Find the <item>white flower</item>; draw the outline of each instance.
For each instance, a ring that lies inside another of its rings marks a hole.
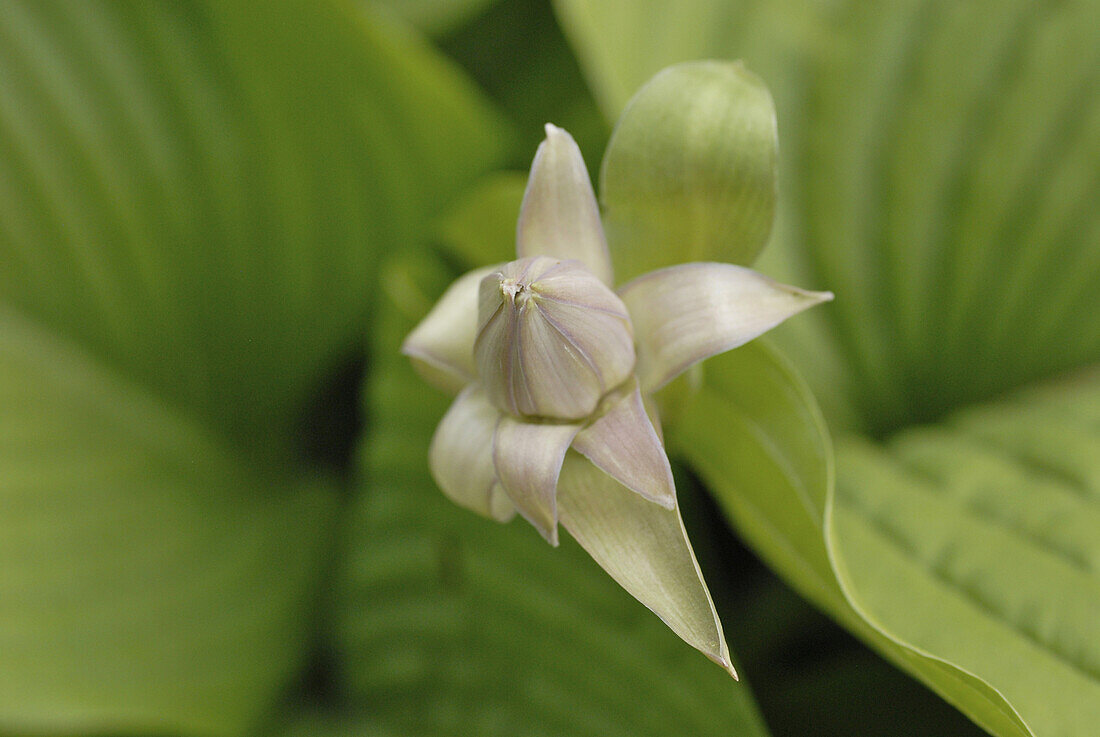
[[[460,393],[438,427],[429,450],[430,470],[442,490],[457,504],[505,522],[518,510],[553,546],[558,543],[558,522],[628,591],[665,621],[677,634],[734,675],[722,629],[680,519],[673,480],[654,407],[644,399],[700,360],[746,343],[796,313],[833,296],[778,284],[747,268],[721,263],[691,263],[653,271],[612,291],[613,275],[598,208],[579,149],[566,131],[547,124],[547,136],[535,156],[517,227],[517,261],[471,272],[454,283],[402,347],[426,377]]]

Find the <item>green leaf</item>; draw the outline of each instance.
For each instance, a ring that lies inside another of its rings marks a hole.
[[[815,22],[815,3],[804,0],[605,0],[595,3],[578,0],[554,0],[554,7],[562,26],[574,48],[596,97],[607,119],[613,121],[621,114],[628,101],[643,84],[662,69],[682,62],[700,59],[743,59],[751,69],[769,71],[764,76],[770,83],[775,61],[783,57],[793,43],[803,40]]]
[[[285,708],[272,722],[271,727],[262,733],[271,737],[397,737],[395,733],[362,708],[325,702],[317,704],[306,702],[305,704],[295,703]]]
[[[435,231],[435,238],[448,255],[454,256],[466,267],[472,269],[491,264],[516,260],[516,224],[526,185],[526,175],[519,172],[497,172],[484,177],[458,200],[440,219]]]
[[[278,459],[287,449],[289,430],[320,375],[362,330],[376,242],[412,243],[424,233],[427,219],[496,145],[499,129],[462,78],[413,38],[333,3],[279,6],[261,22],[243,6],[121,8],[83,3],[63,13],[49,4],[13,2],[0,13],[0,114],[5,268],[0,273],[2,301],[49,328],[70,336],[138,381],[208,418],[240,442]]]
[[[619,588],[570,538],[552,549],[526,524],[501,525],[466,512],[447,501],[428,477],[427,452],[430,437],[450,400],[426,388],[396,351],[402,337],[425,312],[450,276],[434,263],[404,260],[386,271],[381,284],[391,303],[385,323],[374,334],[378,364],[368,385],[367,407],[374,421],[363,449],[363,496],[349,521],[347,562],[342,578],[338,624],[339,643],[351,692],[373,704],[373,716],[401,735],[592,735],[607,736],[765,734],[747,688],[683,643],[661,621]]]
[[[437,36],[451,32],[500,0],[365,0],[371,5],[387,8],[426,33]]]
[[[655,269],[691,261],[716,261],[751,264],[765,244],[771,229],[776,203],[777,136],[774,103],[763,82],[737,62],[695,62],[674,66],[656,75],[632,99],[617,124],[605,154],[600,175],[600,197],[604,210],[604,224],[615,265],[617,281],[625,281]]]
[[[896,664],[920,678],[988,730],[1000,735],[1030,735],[1009,704],[987,683],[944,660],[943,656],[910,647],[850,603],[844,586],[833,570],[832,537],[825,537],[832,506],[833,465],[829,438],[811,394],[792,368],[774,352],[758,341],[705,362],[693,391],[680,398],[681,412],[666,433],[672,453],[688,462],[701,475],[745,540],[802,595],[830,613],[850,630]]]
[[[586,85],[577,61],[556,22],[549,3],[544,0],[511,0],[495,3],[478,19],[440,41],[442,49],[465,68],[514,123],[519,135],[508,166],[525,172],[529,169],[534,151],[544,137],[544,124],[552,123],[569,131],[578,143],[587,162],[596,162],[607,140],[610,125],[601,115]]]
[[[1094,371],[1077,379],[955,415],[942,426],[906,431],[882,446],[855,440],[838,446],[838,478],[833,540],[843,583],[863,615],[898,639],[981,677],[1008,699],[1035,735],[1091,736],[1100,722],[1100,458],[1100,373]]]
[[[336,498],[323,484],[255,473],[189,417],[126,380],[75,345],[4,309],[0,313],[0,437],[0,651],[0,730],[18,733],[69,732],[107,726],[208,735],[232,735],[255,721],[298,664],[305,634],[300,624],[308,613]]]
[[[1097,158],[1100,154],[1100,99],[1094,94],[1100,75],[1100,2],[1081,0],[1056,4],[994,0],[957,4],[895,0],[891,2],[848,4],[831,30],[836,44],[807,59],[808,94],[801,111],[806,123],[792,141],[798,155],[797,202],[804,223],[800,238],[810,265],[809,281],[834,290],[839,298],[828,313],[859,388],[858,403],[871,428],[881,434],[910,423],[934,419],[963,404],[991,398],[1012,387],[1100,360],[1100,266]]]
[[[500,128],[466,81],[414,37],[342,3],[290,2],[257,9],[247,4],[49,3],[15,0],[0,5],[0,437],[0,730],[27,733],[98,731],[233,735],[254,724],[297,666],[332,529],[336,490],[303,457],[300,420],[320,383],[343,357],[357,350],[368,312],[375,252],[414,244],[460,184],[491,164]]]

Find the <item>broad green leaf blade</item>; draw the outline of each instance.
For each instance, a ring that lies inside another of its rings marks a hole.
[[[851,606],[833,568],[825,531],[831,505],[833,471],[830,441],[813,398],[794,370],[773,351],[758,341],[705,362],[692,387],[674,384],[665,392],[681,392],[677,403],[682,409],[666,432],[672,454],[691,463],[714,493],[740,534],[804,596],[836,617],[842,624],[897,665],[914,674],[993,734],[1021,736],[1031,734],[1009,704],[988,684],[941,658],[909,647]]]
[[[847,53],[821,53],[807,58],[808,96],[803,108],[806,125],[792,141],[798,152],[797,201],[805,223],[800,239],[811,264],[811,277],[839,295],[831,316],[859,384],[862,413],[877,432],[935,418],[960,405],[993,397],[1009,388],[1100,360],[1100,248],[1100,209],[1095,207],[1100,186],[1096,162],[1100,154],[1100,2],[1085,0],[1057,4],[988,0],[944,7],[932,2],[898,0],[880,3],[850,3],[831,30]]]
[[[89,351],[180,406],[187,406],[266,458],[285,456],[294,422],[315,384],[363,330],[376,245],[414,243],[425,231],[429,218],[498,146],[499,126],[473,94],[468,83],[401,28],[384,26],[340,3],[287,3],[259,12],[245,4],[51,4],[14,0],[0,9],[0,301],[86,346]]]
[[[545,0],[510,0],[495,3],[480,17],[440,41],[442,49],[465,68],[515,125],[519,135],[508,164],[513,168],[525,171],[530,167],[532,153],[544,137],[544,125],[549,122],[568,130],[578,143],[587,162],[599,161],[611,125],[600,113],[581,73],[578,63],[554,17],[550,3]]]
[[[368,385],[368,410],[374,420],[363,451],[363,497],[348,522],[348,556],[340,587],[338,642],[351,692],[375,705],[371,716],[399,735],[575,735],[579,737],[639,737],[686,733],[697,735],[765,735],[748,690],[675,636],[662,622],[618,587],[567,535],[554,550],[521,520],[502,526],[455,507],[435,488],[427,474],[426,452],[433,429],[447,407],[447,398],[426,389],[395,350],[402,337],[430,305],[448,277],[437,264],[404,261],[383,275],[383,288],[394,301],[385,325],[374,333],[379,361]]]
[[[444,35],[484,11],[499,0],[365,0],[368,4],[386,8],[397,14],[423,31],[434,36]]]
[[[254,725],[298,664],[332,526],[335,490],[304,469],[300,419],[319,382],[340,358],[358,349],[369,305],[375,251],[415,244],[461,182],[491,165],[500,127],[467,82],[405,30],[385,25],[344,3],[289,2],[259,9],[246,4],[44,3],[15,0],[0,7],[0,422],[0,731],[237,734]]]
[[[579,0],[555,0],[554,5],[558,17],[576,52],[596,97],[607,119],[613,122],[641,86],[660,70],[678,63],[700,59],[745,59],[750,68],[759,70],[762,63],[769,64],[803,29],[812,13],[813,2],[802,0],[627,0],[606,0],[596,3]]]
[[[434,236],[444,250],[471,268],[511,261],[516,258],[516,225],[526,183],[526,174],[519,172],[497,172],[483,177],[469,190],[458,198],[453,206],[442,215],[434,231]]]
[[[622,282],[653,270],[690,261],[716,261],[750,264],[755,260],[771,232],[777,196],[777,137],[775,109],[766,85],[739,62],[708,62],[684,63],[662,71],[638,91],[620,117],[604,156],[600,174],[600,197],[617,279]]]
[[[852,440],[838,447],[838,479],[833,536],[845,587],[866,616],[900,639],[977,674],[1003,693],[1036,735],[1091,736],[1100,722],[1100,419],[1100,374],[1095,371],[1071,382],[956,415],[943,425],[904,432],[882,447]]]
[[[241,464],[207,429],[100,364],[84,351],[5,309],[0,312],[0,511],[0,729],[6,733],[62,733],[107,729],[204,735],[233,735],[254,724],[299,663],[306,633],[301,624],[310,607],[336,505],[332,489],[259,474]]]
[[[800,100],[767,72],[764,76],[777,92],[785,150],[796,154],[783,170],[797,197],[782,240],[809,264],[801,277],[784,274],[786,279],[836,291],[837,305],[818,311],[830,323],[817,339],[836,337],[845,366],[838,371],[820,350],[799,350],[815,384],[843,385],[859,404],[846,422],[884,435],[909,423],[939,417],[959,406],[993,397],[1013,387],[1100,359],[1100,269],[1097,160],[1100,155],[1100,110],[1095,93],[1100,57],[1100,4],[1090,0],[1057,4],[980,2],[948,5],[921,0],[891,2],[842,4],[799,54],[807,96]],[[1021,734],[1023,724],[995,689],[947,664],[902,647],[872,628],[842,598],[825,608],[996,734]],[[638,16],[646,31],[625,37],[647,39],[628,51],[597,35],[601,23],[589,22],[570,35],[589,61],[587,71],[595,83],[623,70],[634,71],[676,48],[658,13]],[[770,530],[761,522],[755,544],[785,575],[809,592],[804,567],[787,561],[794,522]],[[740,32],[783,50],[783,35],[770,33],[768,23],[756,19],[722,29],[733,42],[721,55],[748,56],[754,68],[777,69],[763,58],[759,66],[736,39]],[[707,479],[730,505],[735,492],[716,471]],[[691,56],[718,55],[705,36],[689,43]],[[727,451],[717,442],[711,452],[716,466]],[[619,27],[630,19],[616,16],[602,27]],[[836,537],[838,547],[847,541],[848,528]],[[738,520],[748,518],[744,509],[733,509]],[[847,577],[844,559],[833,561]],[[715,426],[711,416],[699,428]]]
[[[329,705],[297,709],[282,716],[277,727],[266,733],[275,737],[396,737],[397,733],[384,726],[375,718],[360,710],[347,708],[334,709]]]

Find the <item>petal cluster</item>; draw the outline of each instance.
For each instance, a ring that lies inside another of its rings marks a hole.
[[[504,522],[517,512],[556,546],[559,521],[616,581],[666,622],[679,636],[735,675],[717,616],[680,519],[673,479],[655,411],[645,398],[700,360],[748,342],[793,315],[833,296],[779,284],[747,268],[727,264],[693,263],[657,270],[613,290],[613,275],[597,205],[579,149],[567,132],[547,124],[547,137],[536,154],[517,226],[517,261],[472,272],[457,281],[402,346],[425,377],[446,389],[461,391],[438,427],[428,454],[432,473],[443,492],[459,505]]]
[[[473,348],[479,375],[495,407],[514,416],[576,421],[591,415],[602,397],[631,376],[635,363],[633,331],[627,310],[621,299],[578,261],[538,256],[518,259],[483,278],[479,292],[479,331]]]

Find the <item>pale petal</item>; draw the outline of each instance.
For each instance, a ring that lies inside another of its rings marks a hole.
[[[662,445],[664,441],[662,424],[655,396],[646,394],[643,397],[643,406],[650,421]]]
[[[589,276],[593,284],[585,284],[585,279],[580,276],[563,272],[541,280],[537,283],[537,297],[534,302],[542,316],[567,342],[583,355],[597,375],[602,395],[618,386],[632,374],[636,360],[632,328],[625,304],[609,289],[587,288],[599,283]]]
[[[505,415],[498,423],[493,443],[493,456],[499,480],[518,512],[534,526],[553,545],[558,545],[556,490],[564,456],[580,426],[573,424],[539,424],[524,422]]]
[[[577,454],[568,454],[559,483],[559,508],[562,524],[582,546],[621,586],[664,621],[676,634],[736,677],[720,623],[689,542],[677,507],[669,510],[647,501],[624,487]]]
[[[505,521],[515,513],[501,502],[500,486],[497,481],[493,460],[493,436],[501,414],[489,402],[483,390],[478,385],[471,385],[461,392],[442,419],[433,436],[429,450],[429,465],[432,475],[440,489],[455,503],[485,516]]]
[[[633,321],[637,351],[637,372],[643,392],[649,393],[659,388],[700,360],[744,344],[805,309],[834,298],[829,292],[813,292],[778,283],[750,269],[730,264],[708,263],[690,263],[654,271],[631,281],[619,290]]]
[[[625,486],[643,497],[672,510],[676,502],[674,482],[668,458],[654,426],[647,415],[640,392],[636,386],[631,390],[609,398],[609,407],[596,421],[577,434],[572,447],[587,457],[598,467]]]
[[[594,412],[605,390],[596,362],[584,351],[577,348],[567,333],[553,323],[538,306],[523,311],[517,316],[515,337],[517,354],[516,365],[522,368],[518,375],[516,396],[519,413],[530,416],[544,416],[570,420],[582,419]]]
[[[492,266],[468,272],[453,283],[405,340],[401,348],[402,353],[410,357],[416,370],[428,381],[447,390],[456,392],[477,378],[473,349],[478,326],[478,291],[481,280],[488,274],[496,271],[498,267]]]
[[[535,156],[520,212],[517,228],[517,257],[544,255],[565,259],[577,259],[605,283],[612,284],[612,267],[600,219],[599,209],[581,153],[572,137],[562,129],[546,124],[546,141],[540,144]]]
[[[514,505],[511,501],[501,484],[498,481],[493,487],[490,494],[490,506],[492,516],[499,521],[506,522],[510,520],[515,516],[516,510]]]

